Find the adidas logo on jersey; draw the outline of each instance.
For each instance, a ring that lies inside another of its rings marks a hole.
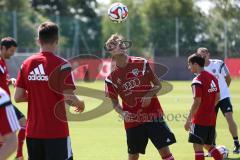
[[[33,71],[30,72],[28,76],[28,80],[31,81],[48,81],[48,76],[46,76],[44,71],[43,66],[41,63],[40,65],[37,66],[39,67],[34,68]]]
[[[215,84],[213,80],[212,80],[211,84],[211,88],[209,89],[208,90],[209,93],[216,92],[217,90],[216,84]]]

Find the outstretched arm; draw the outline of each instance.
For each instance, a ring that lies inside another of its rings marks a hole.
[[[76,110],[75,111],[79,112],[83,112],[85,108],[85,106],[84,101],[80,100],[74,93],[72,89],[68,89],[70,90],[66,90],[64,91],[64,95],[65,101],[68,105],[76,107]]]

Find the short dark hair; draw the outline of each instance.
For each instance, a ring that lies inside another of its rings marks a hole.
[[[188,57],[188,62],[191,62],[192,64],[196,63],[201,67],[203,68],[205,63],[205,59],[200,55],[196,53],[193,54]]]
[[[0,45],[2,49],[3,45],[6,49],[8,49],[13,46],[16,47],[17,47],[17,43],[15,39],[11,37],[5,37],[1,39],[1,41]]]
[[[43,23],[39,26],[38,30],[38,34],[39,40],[43,43],[52,43],[58,40],[58,27],[55,23],[48,21]]]

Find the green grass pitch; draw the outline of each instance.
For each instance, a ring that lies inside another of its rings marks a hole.
[[[100,117],[88,121],[74,122],[69,123],[73,151],[75,160],[127,160],[127,150],[125,132],[122,121],[114,111],[111,112]],[[158,97],[165,112],[167,122],[171,129],[175,134],[177,141],[178,142],[170,147],[170,148],[176,160],[194,160],[194,152],[191,144],[187,142],[188,134],[184,129],[185,118],[190,108],[192,102],[191,83],[190,81],[169,81],[173,86],[173,90],[169,93]],[[233,146],[232,138],[228,130],[228,127],[226,121],[220,111],[217,122],[217,144],[227,146],[228,149],[232,150]],[[230,88],[234,110],[234,117],[239,129],[240,127],[240,80],[233,80]],[[140,155],[140,160],[154,160],[161,159],[157,151],[149,141],[145,155]],[[86,111],[90,111],[101,103],[101,100],[89,97],[83,97],[86,105]],[[86,86],[100,90],[104,90],[104,84],[101,80],[94,83],[84,83],[80,82],[79,85]],[[26,114],[27,108],[26,102],[21,104],[17,104],[18,108]],[[240,155],[233,155],[230,150],[229,160],[240,160]],[[26,153],[26,147],[24,147],[25,160],[27,158]]]

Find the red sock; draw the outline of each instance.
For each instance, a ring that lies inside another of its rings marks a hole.
[[[210,150],[209,148],[209,153],[211,153],[212,157],[216,160],[223,160],[223,157],[219,151],[219,150],[214,147],[213,146]]]
[[[18,134],[18,144],[17,153],[16,157],[22,157],[23,155],[23,151],[22,153],[23,147],[23,146],[25,138],[25,128],[21,128]]]
[[[199,151],[195,152],[195,160],[204,160],[204,152],[202,151]]]
[[[161,158],[164,160],[174,160],[174,156],[173,158],[172,154],[167,155],[169,156],[163,157]]]

